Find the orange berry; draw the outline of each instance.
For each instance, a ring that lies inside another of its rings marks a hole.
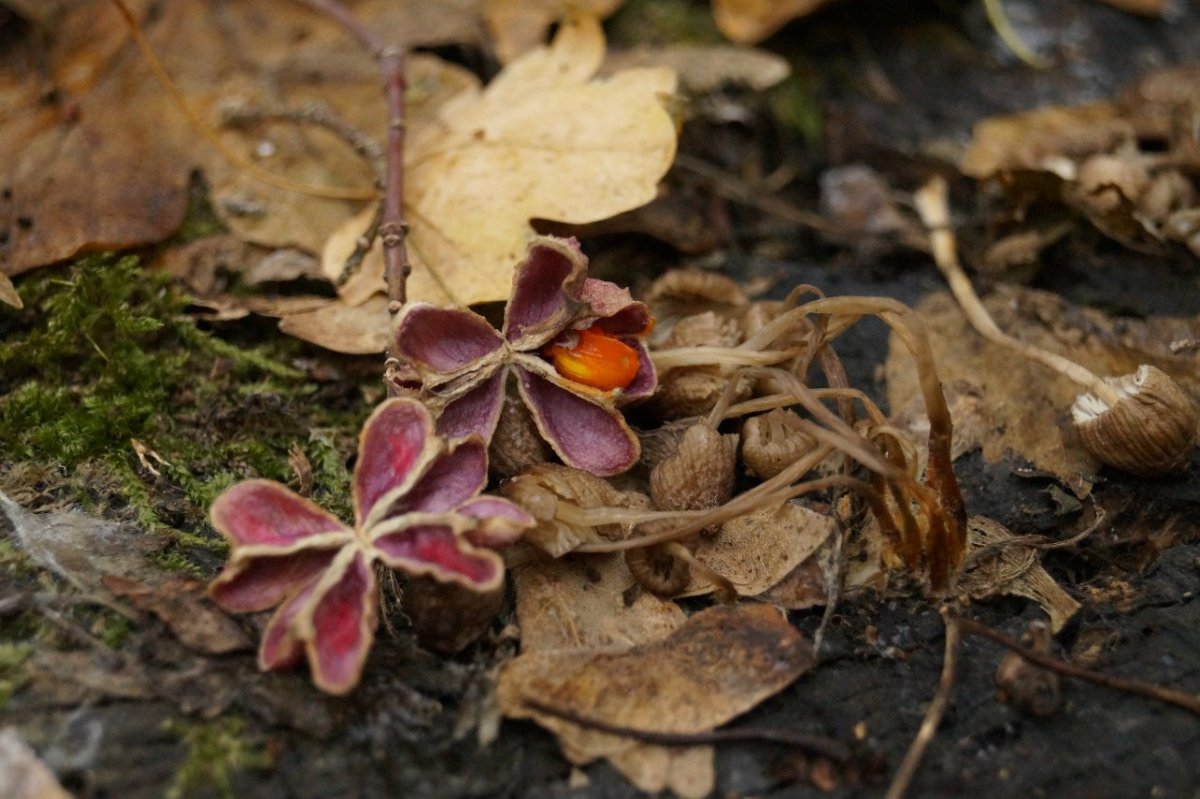
[[[542,352],[551,358],[557,372],[566,379],[605,391],[627,387],[637,375],[639,368],[639,358],[637,350],[610,334],[593,328],[577,332],[578,340],[573,348],[551,343]]]

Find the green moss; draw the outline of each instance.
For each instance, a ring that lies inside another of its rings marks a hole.
[[[233,788],[233,775],[244,770],[261,770],[270,767],[271,761],[262,742],[245,734],[243,719],[228,715],[216,721],[199,724],[181,721],[169,721],[165,726],[167,731],[179,736],[188,748],[187,758],[176,774],[173,782],[166,795],[168,799],[181,799],[203,789],[214,789],[224,799],[231,799],[235,796]]]
[[[24,669],[24,664],[32,651],[32,645],[24,642],[15,643],[11,642],[0,642],[0,708],[6,703],[13,693],[23,685],[26,680]]]
[[[232,483],[248,477],[295,480],[287,455],[293,445],[309,451],[314,461],[314,492],[318,499],[335,498],[332,510],[347,510],[348,478],[343,465],[366,411],[352,382],[321,388],[286,362],[304,351],[299,343],[274,334],[251,347],[204,332],[184,312],[187,302],[162,275],[143,269],[136,258],[103,255],[85,257],[65,269],[42,270],[20,281],[25,310],[0,312],[0,469],[10,481],[39,463],[62,475],[65,497],[99,513],[117,511],[146,529],[170,535],[175,545],[157,555],[163,566],[197,571],[195,563],[213,564],[200,550],[224,552],[225,544],[207,525],[207,511],[215,497]],[[139,460],[132,440],[156,455]]]
[[[793,72],[786,80],[769,91],[768,100],[772,112],[781,124],[799,134],[810,151],[821,148],[823,136],[824,117],[814,82],[803,69],[793,63]]]
[[[110,648],[119,649],[127,640],[133,629],[131,621],[125,617],[111,610],[105,610],[97,619],[94,626],[96,635]]]
[[[709,5],[691,0],[630,0],[610,21],[609,27],[614,43],[627,46],[636,45],[667,46],[684,43],[707,44],[717,44],[725,41],[715,26]]]

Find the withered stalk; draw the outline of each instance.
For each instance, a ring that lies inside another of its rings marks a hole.
[[[946,608],[941,608],[941,615],[946,628],[945,646],[942,672],[937,693],[928,708],[916,735],[910,745],[885,795],[885,799],[902,799],[918,769],[924,754],[932,740],[949,704],[957,670],[957,661],[960,643],[959,620],[952,616]]]
[[[407,85],[405,48],[387,44],[338,0],[297,0],[334,20],[356,39],[378,61],[386,98],[388,117],[388,133],[384,177],[382,211],[378,231],[383,246],[384,270],[388,293],[388,310],[393,320],[407,302],[406,283],[411,267],[406,244],[408,226],[405,220],[403,204]]]

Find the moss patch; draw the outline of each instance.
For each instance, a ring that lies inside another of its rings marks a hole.
[[[203,789],[207,792],[214,790],[224,799],[231,799],[235,796],[233,778],[237,773],[248,770],[261,770],[269,767],[271,762],[262,742],[246,735],[243,720],[236,716],[227,716],[214,722],[202,724],[178,721],[169,722],[166,726],[168,731],[179,736],[189,749],[187,759],[176,774],[173,783],[166,794],[168,799],[181,799]]]
[[[159,554],[164,565],[210,575],[224,545],[207,524],[207,510],[215,496],[235,481],[254,476],[295,483],[288,450],[298,447],[313,463],[313,497],[337,512],[348,512],[348,479],[345,464],[353,449],[357,429],[369,410],[354,379],[317,383],[292,364],[304,357],[306,364],[329,358],[326,371],[341,372],[345,363],[262,328],[236,328],[233,342],[202,330],[184,312],[188,302],[164,277],[142,268],[137,258],[100,255],[83,258],[63,269],[42,270],[20,281],[25,310],[0,312],[0,442],[0,476],[10,492],[23,489],[138,522],[143,528],[169,534],[173,544]],[[25,477],[37,473],[58,475],[55,485],[27,485]],[[363,381],[378,379],[364,371]]]

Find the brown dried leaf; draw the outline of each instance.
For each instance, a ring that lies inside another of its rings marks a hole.
[[[702,538],[694,553],[701,563],[732,582],[741,596],[758,596],[777,585],[821,548],[835,529],[834,520],[791,502],[778,507],[766,508],[727,521],[716,536]],[[692,596],[710,592],[715,588],[705,580],[694,581],[681,595]]]
[[[350,354],[373,354],[382,352],[387,346],[389,328],[386,297],[375,294],[356,307],[334,300],[326,300],[318,307],[291,313],[284,309],[278,309],[282,316],[279,326],[284,333],[335,351]],[[275,316],[275,311],[264,308],[260,312]],[[283,298],[287,300],[302,300],[302,298]]]
[[[11,280],[2,272],[0,272],[0,302],[11,306],[18,309],[23,308],[23,303]]]
[[[1037,602],[1049,615],[1052,633],[1057,634],[1080,608],[1080,604],[1060,587],[1039,563],[1038,551],[1035,547],[1007,545],[1013,534],[997,522],[981,516],[971,516],[968,524],[971,554],[982,556],[979,562],[964,572],[961,578],[961,587],[974,598],[984,598],[1003,594],[1020,596]]]
[[[765,39],[792,19],[808,15],[825,4],[828,0],[712,0],[714,20],[719,30],[732,41],[742,44],[753,44]]]
[[[103,578],[103,585],[116,596],[128,599],[136,608],[153,614],[162,620],[187,648],[203,654],[222,654],[254,648],[251,640],[233,620],[215,607],[207,598],[203,583],[183,576],[167,576],[151,581],[145,581],[110,575]]]
[[[762,605],[736,605],[703,610],[665,639],[618,653],[581,650],[521,654],[501,671],[497,687],[499,705],[507,717],[532,718],[556,734],[567,758],[578,765],[605,756],[643,791],[670,789],[682,796],[701,797],[712,791],[711,749],[706,747],[673,757],[660,747],[641,745],[626,738],[596,732],[530,709],[525,703],[527,698],[607,723],[653,731],[691,733],[712,730],[786,687],[814,664],[811,647],[778,610]]]
[[[1133,129],[1113,104],[1098,103],[1074,107],[1049,107],[1007,116],[989,117],[975,124],[970,143],[959,164],[960,170],[969,177],[985,179],[1002,172],[1024,170],[1051,172],[1067,180],[1074,179],[1074,159],[1113,150],[1117,145],[1132,141]]]
[[[981,446],[985,460],[994,463],[1012,454],[1057,477],[1079,497],[1087,495],[1098,464],[1082,447],[1072,428],[1069,409],[1081,390],[1075,383],[1008,350],[985,342],[970,328],[949,293],[937,293],[924,300],[916,310],[927,328],[942,381],[951,389],[951,404],[960,393],[966,395],[962,410],[972,410],[969,418],[955,411],[956,436],[954,450],[959,453]],[[1194,399],[1200,395],[1200,378],[1189,355],[1171,353],[1168,343],[1200,335],[1200,318],[1112,319],[1098,310],[1075,307],[1051,293],[1001,285],[983,301],[1000,328],[1025,341],[1064,354],[1100,375],[1119,376],[1133,373],[1139,364],[1150,363],[1173,377]],[[893,338],[886,367],[889,403],[901,419],[918,419],[919,392],[914,371],[902,346]],[[928,431],[915,428],[914,432],[922,435]]]
[[[516,605],[523,652],[545,652],[557,650],[622,650],[660,640],[676,630],[686,621],[686,615],[679,606],[644,591],[629,591],[636,584],[620,554],[581,557],[571,556],[560,559],[539,558],[514,568],[512,572],[516,594]]]
[[[214,209],[238,235],[263,244],[320,247],[327,235],[355,212],[354,204],[286,191],[254,182],[208,147],[153,76],[118,13],[107,3],[74,1],[55,20],[48,54],[38,36],[29,36],[4,52],[0,96],[7,111],[0,125],[0,152],[18,154],[0,164],[0,177],[13,194],[4,204],[8,244],[0,250],[0,271],[12,275],[89,250],[117,248],[160,241],[174,231],[184,217],[189,173],[201,167],[214,189]],[[336,23],[297,4],[250,0],[218,7],[201,0],[178,0],[147,16],[151,2],[130,2],[151,44],[191,109],[210,129],[220,127],[222,108],[228,104],[273,109],[320,99],[366,133],[380,138],[387,125],[374,62]],[[347,145],[326,132],[279,123],[218,133],[227,146],[280,177],[371,191],[374,177]],[[355,12],[391,42],[410,45],[475,40],[476,0],[441,3],[367,1],[355,5]],[[410,113],[415,123],[430,116],[421,104],[435,105],[463,88],[464,70],[414,55]],[[431,63],[447,76],[444,93],[432,92],[423,77]],[[56,105],[44,101],[52,92],[61,99]]]

